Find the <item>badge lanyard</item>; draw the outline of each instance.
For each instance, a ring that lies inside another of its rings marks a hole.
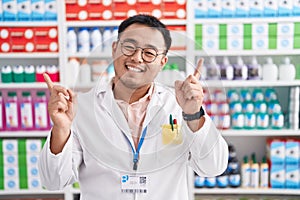
[[[138,146],[136,151],[135,149],[126,135],[123,133],[125,137],[129,143],[131,147],[133,154],[133,170],[137,171],[135,170],[137,170],[137,165],[139,157],[139,153],[141,148],[144,141],[145,136],[147,131],[147,127],[146,126],[142,133],[142,135],[139,141]]]

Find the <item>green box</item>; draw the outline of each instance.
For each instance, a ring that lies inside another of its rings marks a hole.
[[[300,49],[300,35],[296,35],[295,37],[294,35],[294,49]]]
[[[222,50],[227,50],[227,37],[224,36],[220,36],[219,39],[219,49]]]
[[[268,47],[270,49],[277,49],[277,37],[269,37],[268,44],[269,42]]]
[[[197,38],[196,36],[195,41],[195,48],[196,50],[200,50],[204,49],[202,48],[203,44],[202,36],[201,38]]]
[[[294,25],[294,35],[297,36],[295,35],[300,35],[300,22],[295,22]]]
[[[244,38],[248,37],[252,37],[252,24],[244,24],[243,29]]]
[[[269,27],[269,34],[268,32],[270,38],[271,37],[277,37],[277,23],[269,23],[268,26],[269,24],[268,29]]]
[[[251,50],[252,48],[252,37],[250,36],[248,37],[244,37],[243,44],[243,49],[246,50]]]

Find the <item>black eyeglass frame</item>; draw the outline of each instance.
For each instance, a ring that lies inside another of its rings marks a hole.
[[[143,61],[147,63],[151,63],[154,62],[159,55],[166,55],[167,52],[165,51],[161,53],[156,52],[158,51],[158,50],[154,48],[148,47],[144,48],[137,46],[132,42],[128,41],[122,41],[118,40],[118,42],[119,42],[121,46],[121,50],[122,54],[129,57],[130,56],[134,55],[136,53],[137,49],[141,49],[142,52],[141,53]],[[145,55],[144,53],[145,49],[149,49],[154,50],[156,54],[152,61],[145,60],[144,55]],[[133,50],[132,54],[128,54],[124,53],[123,48],[124,48],[123,44],[126,42],[127,43],[131,43],[134,48],[135,46],[134,52]]]

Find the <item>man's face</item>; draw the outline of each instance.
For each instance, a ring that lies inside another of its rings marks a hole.
[[[138,24],[132,24],[124,31],[120,37],[119,42],[115,42],[113,45],[113,55],[116,78],[125,86],[128,88],[135,89],[146,85],[152,82],[163,67],[168,59],[164,54],[161,54],[166,51],[163,35],[157,30],[144,25]],[[149,58],[147,53],[151,53],[151,49],[155,49],[158,55],[153,62],[145,62],[145,58]],[[133,50],[133,55],[125,55],[124,46],[130,50],[136,48],[136,51]],[[123,43],[123,52],[121,51],[122,45]]]

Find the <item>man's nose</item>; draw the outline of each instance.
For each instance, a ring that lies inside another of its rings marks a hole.
[[[142,55],[143,53],[143,49],[139,48],[138,47],[132,56],[131,55],[131,60],[134,60],[135,62],[142,63],[143,61]]]

